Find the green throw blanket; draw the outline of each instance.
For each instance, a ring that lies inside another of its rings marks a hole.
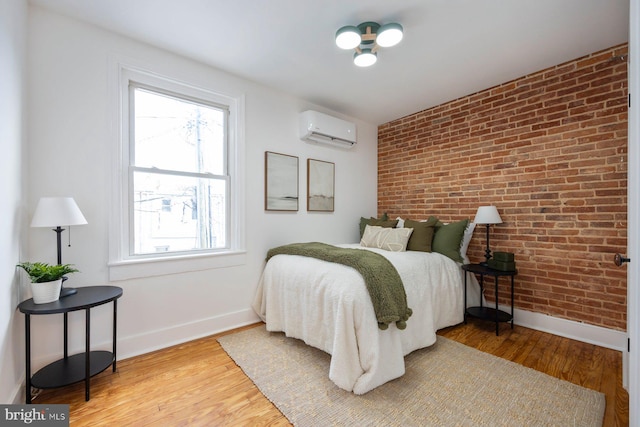
[[[267,255],[267,261],[272,257],[279,254],[296,255],[311,257],[331,262],[338,263],[354,268],[362,275],[369,293],[380,329],[385,330],[391,322],[395,322],[398,329],[405,329],[407,320],[413,312],[407,305],[406,293],[400,277],[394,266],[383,256],[367,250],[342,248],[322,243],[313,242],[311,243],[298,243],[286,245],[270,249]]]

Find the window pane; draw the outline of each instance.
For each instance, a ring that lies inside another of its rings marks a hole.
[[[141,167],[154,167],[162,169],[221,175],[225,175],[224,126],[225,115],[222,110],[212,107],[183,100],[157,93],[153,93],[143,89],[134,88],[135,114],[135,144],[134,165]]]
[[[188,177],[179,177],[152,173],[134,172],[133,219],[134,246],[133,251],[134,255],[162,252],[173,252],[225,248],[227,244],[225,219],[226,213],[226,181],[221,179],[211,179]]]

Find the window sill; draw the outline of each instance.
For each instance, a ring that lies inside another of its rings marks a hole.
[[[111,262],[108,264],[109,276],[109,281],[119,281],[123,280],[189,272],[228,267],[238,266],[246,264],[246,251],[234,251],[230,252],[200,255],[191,255],[145,259]]]

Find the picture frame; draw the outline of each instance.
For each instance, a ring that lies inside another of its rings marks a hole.
[[[274,152],[265,151],[265,210],[270,211],[298,211],[299,189],[299,161],[298,157]]]
[[[307,159],[307,211],[334,212],[335,186],[335,163],[312,159]]]

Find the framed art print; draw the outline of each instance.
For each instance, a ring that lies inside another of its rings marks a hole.
[[[272,211],[298,211],[298,157],[266,151],[265,154],[265,210]]]
[[[307,211],[317,211],[334,212],[335,167],[334,163],[311,159],[307,159]]]

